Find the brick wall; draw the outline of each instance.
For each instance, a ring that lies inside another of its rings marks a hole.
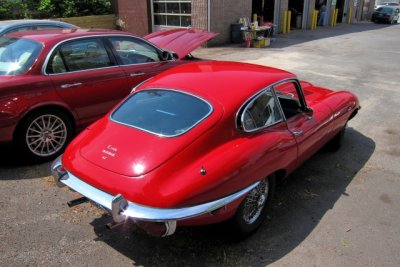
[[[192,27],[194,28],[207,29],[208,25],[207,24],[207,7],[208,1],[206,0],[192,0]]]
[[[116,7],[118,16],[117,20],[117,24],[120,28],[122,30],[141,36],[147,35],[150,32],[149,27],[149,21],[150,15],[148,15],[148,0],[114,0],[114,6]]]
[[[211,41],[210,44],[221,44],[230,42],[230,24],[238,22],[239,17],[247,17],[251,18],[252,1],[248,0],[243,1],[231,0],[222,0],[214,1],[216,0],[211,0],[211,31],[221,33],[218,37]]]

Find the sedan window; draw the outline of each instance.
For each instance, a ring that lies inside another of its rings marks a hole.
[[[18,32],[33,30],[33,27],[29,26],[23,26],[19,27],[9,30],[7,33]]]
[[[248,131],[253,131],[267,127],[280,121],[282,121],[282,116],[279,110],[276,99],[272,93],[270,88],[268,88],[251,100],[243,110],[241,117],[241,123],[243,130]]]
[[[132,95],[119,106],[111,115],[111,119],[117,122],[155,134],[170,137],[180,135],[188,131],[207,117],[212,112],[212,108],[210,104],[199,98],[182,92],[158,89],[156,90],[146,90],[140,91]]]
[[[122,65],[127,65],[144,63],[151,62],[157,62],[161,60],[158,51],[152,46],[147,43],[133,38],[121,37],[114,37],[109,39],[119,58]]]
[[[0,37],[0,75],[17,75],[25,73],[32,66],[36,59],[42,47],[41,44],[34,41],[29,40],[20,38],[16,38]]]
[[[108,67],[113,65],[107,52],[101,40],[99,39],[85,39],[82,40],[70,42],[63,44],[54,52],[49,61],[46,71],[48,73],[54,74],[58,73],[78,71]]]

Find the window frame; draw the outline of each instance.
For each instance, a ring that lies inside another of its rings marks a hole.
[[[245,101],[239,109],[236,115],[236,129],[242,132],[249,133],[258,132],[275,125],[288,120],[285,115],[275,89],[278,86],[285,83],[291,82],[295,84],[297,94],[299,98],[299,102],[301,111],[303,111],[298,114],[303,114],[309,112],[313,112],[307,105],[301,85],[298,79],[294,78],[288,78],[290,79],[285,79],[265,87],[253,95]],[[268,125],[251,130],[244,129],[244,114],[250,104],[258,97],[268,89],[270,89],[279,110],[281,116],[281,120],[280,120]],[[290,119],[294,117],[288,118]]]
[[[152,25],[153,29],[158,28],[156,29],[169,28],[187,28],[192,26],[192,22],[191,24],[186,26],[182,26],[182,17],[189,17],[191,21],[192,19],[192,7],[193,1],[189,0],[152,0],[151,3],[151,13]],[[154,7],[155,2],[156,3],[174,4],[174,3],[179,4],[183,3],[190,4],[190,13],[181,13],[181,9],[179,13],[168,13],[166,8],[165,12],[155,12]],[[168,16],[173,17],[171,16],[178,17],[179,17],[179,25],[168,25]],[[166,20],[165,24],[156,24],[155,21],[155,16],[157,15],[162,16],[166,16]]]
[[[273,86],[267,86],[252,96],[241,106],[237,115],[236,123],[237,127],[239,130],[244,132],[249,133],[260,131],[265,129],[282,122],[285,118],[282,111],[281,107],[274,90]],[[245,114],[251,104],[262,95],[268,91],[266,90],[269,90],[273,99],[274,99],[276,106],[277,104],[278,111],[280,115],[280,120],[274,121],[273,123],[266,125],[261,126],[263,127],[257,127],[254,129],[248,130],[250,129],[245,129],[244,122],[244,120]]]

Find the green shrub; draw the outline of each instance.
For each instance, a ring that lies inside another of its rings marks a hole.
[[[0,0],[0,20],[30,18],[41,18],[64,17],[84,16],[109,14],[113,13],[112,9],[111,0]]]

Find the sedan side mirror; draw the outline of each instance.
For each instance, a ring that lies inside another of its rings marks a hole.
[[[162,54],[162,59],[166,61],[171,60],[177,60],[179,59],[179,55],[178,57],[177,53],[168,51],[163,51]]]

